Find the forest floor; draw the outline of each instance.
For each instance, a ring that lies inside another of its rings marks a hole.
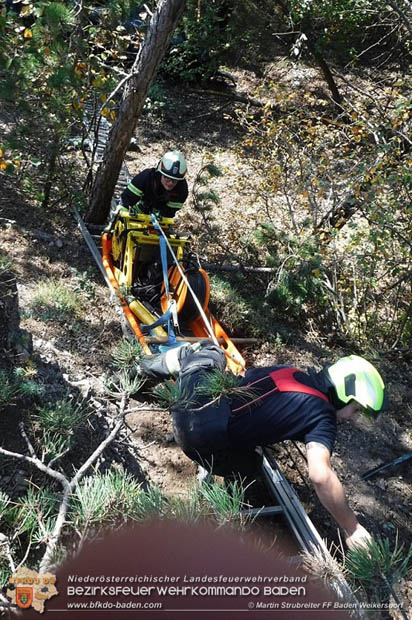
[[[0,201],[0,245],[2,253],[6,254],[17,277],[22,327],[32,335],[34,351],[42,381],[50,394],[81,393],[98,404],[104,401],[102,377],[110,374],[110,352],[121,337],[120,316],[84,243],[68,205],[58,205],[46,212],[24,200],[9,177],[5,182]],[[362,480],[362,473],[412,451],[412,406],[409,400],[412,383],[412,371],[406,359],[389,354],[380,358],[379,367],[389,388],[390,410],[366,428],[340,427],[332,464],[344,484],[350,502],[361,522],[373,535],[390,538],[392,545],[396,538],[407,545],[412,544],[412,523],[410,517],[412,490],[412,460],[388,469],[367,481]],[[217,96],[171,86],[167,92],[168,110],[162,117],[143,117],[136,132],[137,149],[128,153],[126,163],[132,175],[144,168],[155,165],[163,153],[170,148],[182,148],[188,161],[190,188],[198,170],[212,159],[225,173],[216,183],[221,200],[218,217],[224,235],[243,218],[243,205],[252,203],[252,197],[237,193],[237,178],[247,172],[247,164],[235,152],[240,131],[235,122],[236,103],[228,103]],[[174,443],[169,414],[162,411],[137,411],[127,416],[128,431],[131,435],[142,479],[159,487],[167,494],[183,495],[196,480],[196,468]],[[293,364],[302,367],[317,366],[348,352],[331,346],[323,335],[314,332],[311,325],[288,325],[289,340],[275,345],[263,342],[242,351],[249,365]],[[314,524],[329,544],[339,544],[337,528],[308,485],[304,461],[294,445],[285,444],[276,448],[276,457],[284,472],[295,488]],[[53,278],[73,289],[82,283],[84,292],[93,291],[93,297],[85,297],[82,317],[61,321],[42,319],[31,312],[32,299],[40,283]],[[14,416],[1,420],[4,445],[12,449],[22,448]],[[202,225],[189,200],[175,222],[177,229],[191,230]],[[7,463],[0,468],[0,484],[3,489],[15,485],[21,467],[12,469]],[[213,263],[219,249],[203,245],[201,235],[195,239],[195,249],[202,260]],[[254,75],[245,73],[238,75],[238,90],[250,89],[254,82]],[[412,612],[412,582],[401,585],[408,609]],[[151,399],[143,388],[139,401],[131,402],[131,408]]]

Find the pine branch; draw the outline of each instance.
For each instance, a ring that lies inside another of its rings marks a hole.
[[[53,531],[48,543],[46,550],[41,562],[39,570],[40,573],[46,572],[51,563],[52,556],[57,546],[66,517],[70,502],[70,496],[81,479],[85,474],[89,468],[97,459],[109,444],[113,441],[123,424],[125,407],[128,396],[124,393],[119,409],[119,417],[114,427],[105,440],[103,440],[93,453],[80,468],[70,482],[65,479],[66,484],[63,487],[63,496],[59,511]]]
[[[112,430],[83,464],[71,480],[60,472],[54,469],[50,465],[45,465],[35,454],[34,450],[22,424],[20,427],[22,434],[28,446],[30,452],[30,456],[10,451],[0,447],[0,454],[28,462],[36,467],[41,471],[59,482],[63,490],[62,498],[54,527],[46,545],[46,549],[40,564],[39,572],[43,573],[47,571],[51,563],[53,554],[56,548],[61,535],[62,529],[66,522],[66,518],[70,503],[70,497],[78,483],[91,466],[98,458],[107,447],[115,438],[124,422],[124,416],[129,396],[124,392],[119,407],[119,413],[118,418]],[[56,457],[50,462],[55,462],[62,454]]]

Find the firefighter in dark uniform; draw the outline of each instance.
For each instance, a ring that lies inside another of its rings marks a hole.
[[[120,201],[122,207],[128,208],[131,214],[146,213],[152,213],[161,217],[173,218],[183,205],[188,195],[188,185],[185,179],[187,168],[185,159],[181,151],[168,151],[162,158],[156,168],[145,169],[134,177],[123,192]]]
[[[127,209],[131,215],[146,214],[153,214],[157,217],[173,218],[183,205],[188,195],[188,184],[184,177],[187,172],[187,166],[184,156],[180,151],[175,150],[166,152],[156,167],[143,170],[132,179],[121,195],[119,204],[111,211],[108,223],[104,231],[112,233],[118,216]]]
[[[287,439],[301,440],[306,444],[309,477],[321,502],[345,532],[346,541],[349,547],[369,542],[371,536],[359,522],[348,504],[343,487],[331,465],[331,458],[339,421],[355,422],[361,415],[374,419],[386,406],[386,390],[380,374],[367,360],[355,355],[344,357],[319,372],[311,368],[304,372],[295,368],[275,366],[249,369],[233,392],[214,400],[203,391],[210,372],[217,369],[222,372],[226,367],[225,355],[221,348],[205,341],[200,345],[186,345],[142,362],[142,373],[152,377],[174,376],[184,399],[171,407],[175,439],[187,456],[215,474],[226,476],[237,472],[244,477],[258,474],[260,458],[254,447],[274,444]]]

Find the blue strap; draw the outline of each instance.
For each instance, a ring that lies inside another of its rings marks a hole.
[[[149,333],[154,327],[167,325],[168,335],[168,343],[173,344],[177,342],[174,330],[173,323],[173,313],[171,309],[169,309],[158,319],[153,323],[149,325],[141,324],[141,329],[143,333]]]
[[[169,291],[169,284],[167,266],[167,249],[166,245],[165,240],[161,234],[159,238],[160,251],[162,266],[163,274],[163,278],[165,289],[166,297],[168,301],[170,296]]]
[[[158,232],[159,238],[160,253],[162,266],[163,278],[166,296],[168,303],[170,298],[167,264],[167,246],[157,219],[153,213],[150,217],[154,228]],[[168,344],[174,344],[177,342],[173,324],[173,310],[169,307],[167,311],[153,323],[150,325],[141,325],[143,333],[148,333],[154,327],[167,324],[168,338]]]

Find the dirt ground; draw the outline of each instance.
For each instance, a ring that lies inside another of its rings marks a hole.
[[[86,247],[67,207],[44,213],[39,208],[26,203],[13,186],[12,178],[2,178],[4,185],[0,199],[0,251],[9,257],[17,277],[23,328],[32,334],[35,358],[42,364],[42,380],[49,390],[58,394],[68,390],[79,391],[100,406],[104,403],[102,377],[110,372],[109,361],[113,343],[121,339],[120,316]],[[390,410],[365,430],[344,425],[340,428],[333,464],[346,489],[349,501],[364,526],[373,534],[409,545],[412,541],[412,523],[410,517],[412,489],[412,459],[389,469],[367,481],[361,477],[368,470],[412,451],[412,406],[409,398],[412,386],[411,358],[388,352],[376,362],[386,381],[390,398]],[[132,175],[145,167],[154,165],[168,148],[180,148],[185,152],[189,167],[188,180],[190,188],[197,172],[211,158],[224,170],[225,176],[217,183],[221,198],[220,214],[223,230],[229,230],[236,214],[245,204],[245,196],[234,193],[238,176],[246,173],[248,164],[237,157],[235,150],[239,131],[233,122],[234,104],[222,106],[222,99],[208,95],[172,89],[169,94],[173,108],[161,119],[146,117],[140,122],[136,133],[137,150],[128,152],[126,163]],[[195,482],[196,468],[177,447],[173,440],[170,418],[166,411],[132,411],[127,418],[127,432],[133,439],[137,460],[143,478],[169,494],[182,495]],[[95,285],[95,300],[85,300],[85,310],[81,319],[65,324],[35,319],[28,310],[37,284],[47,278],[54,278],[70,287],[76,282],[72,267],[81,272],[89,268],[89,278]],[[330,348],[321,336],[303,325],[296,328],[292,341],[274,346],[262,342],[243,351],[249,365],[289,364],[320,367],[330,357],[337,358],[342,352]],[[276,446],[276,456],[289,480],[293,483],[316,527],[329,544],[339,542],[336,526],[308,486],[303,458],[295,445]],[[177,219],[176,228],[191,229],[199,226],[199,215],[191,208],[190,200]],[[201,260],[212,261],[218,250],[202,246],[202,238],[197,238],[195,244]],[[0,471],[0,484],[15,484],[19,468],[13,473],[4,466]],[[17,433],[5,428],[2,420],[4,445],[20,441]],[[139,401],[132,401],[130,407],[140,407],[151,399],[143,388]],[[405,597],[412,589],[410,583],[404,586]],[[240,75],[239,90],[245,77]],[[412,613],[412,597],[408,604]],[[185,118],[184,124],[175,120]],[[252,205],[252,196],[246,199]]]

